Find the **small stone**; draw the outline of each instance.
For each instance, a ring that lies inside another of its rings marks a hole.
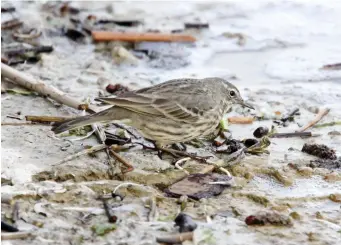
[[[107,85],[106,90],[108,92],[113,94],[117,94],[119,92],[125,92],[129,91],[128,87],[125,86],[118,83],[117,84],[113,84],[115,85],[111,84]]]
[[[271,208],[272,210],[280,212],[286,211],[290,208],[286,205],[277,205],[279,206],[274,206]]]
[[[329,197],[330,200],[334,202],[341,203],[341,194],[330,194]]]
[[[289,227],[293,225],[291,218],[288,216],[286,216],[274,211],[275,212],[259,212],[259,213],[255,215],[251,215],[246,218],[245,221],[246,224],[251,226],[252,225],[266,225],[285,226],[289,226]]]
[[[293,212],[289,214],[289,216],[296,220],[301,220],[301,215],[300,214],[296,212]]]
[[[175,219],[174,221],[177,227],[178,225],[179,229],[180,234],[181,233],[185,232],[189,232],[193,231],[197,228],[197,224],[193,221],[192,217],[184,213],[180,213]]]
[[[254,131],[253,135],[257,138],[261,138],[269,133],[269,129],[266,127],[259,127]]]
[[[258,143],[259,141],[257,139],[253,139],[252,138],[248,139],[245,139],[243,142],[246,148],[247,147],[248,148]]]
[[[298,173],[303,176],[307,176],[308,177],[312,175],[313,171],[313,169],[309,167],[302,167],[298,168]]]
[[[323,215],[318,211],[319,212],[315,212],[317,213],[315,214],[317,219],[324,219]]]
[[[340,181],[341,179],[341,174],[336,172],[331,172],[333,173],[329,173],[324,176],[324,180],[328,182],[333,182]]]
[[[328,132],[328,135],[337,136],[341,135],[341,132],[339,131],[334,131],[336,130]]]

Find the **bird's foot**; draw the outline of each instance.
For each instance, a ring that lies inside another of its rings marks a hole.
[[[147,146],[141,143],[136,142],[136,144],[140,145],[145,149],[157,151],[158,158],[159,157],[162,161],[163,157],[163,153],[167,153],[171,155],[176,158],[181,157],[189,157],[194,160],[196,160],[202,162],[207,162],[205,161],[213,156],[198,156],[195,154],[190,153],[186,152],[186,149],[182,150],[178,150],[170,148],[166,148],[157,146],[153,141],[154,147],[150,146]],[[187,147],[184,145],[181,146],[185,146],[184,148],[186,148]]]
[[[200,161],[205,163],[207,159],[211,158],[213,156],[197,156],[196,154],[185,152],[187,151],[181,151],[168,148],[160,148],[162,151],[170,154],[174,156],[175,157],[181,156],[184,157],[189,157],[194,160]]]

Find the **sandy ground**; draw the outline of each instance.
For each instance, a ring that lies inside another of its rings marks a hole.
[[[292,132],[315,117],[317,108],[331,108],[330,112],[321,122],[341,121],[341,71],[319,70],[324,65],[340,62],[341,23],[337,21],[341,11],[340,3],[296,1],[295,3],[262,1],[257,3],[248,1],[231,1],[227,3],[187,3],[177,4],[170,2],[137,3],[79,2],[73,4],[90,10],[81,12],[80,16],[86,16],[90,13],[107,18],[119,17],[144,19],[145,24],[138,30],[155,29],[166,31],[182,28],[185,21],[206,21],[211,25],[208,30],[196,34],[199,41],[193,46],[167,48],[183,54],[175,59],[163,59],[151,62],[140,60],[137,66],[115,63],[109,54],[93,43],[79,44],[62,37],[49,37],[48,30],[60,23],[46,19],[49,14],[40,10],[41,3],[16,3],[17,13],[29,26],[42,28],[44,32],[43,43],[54,47],[54,52],[43,55],[41,62],[33,65],[23,64],[15,67],[20,70],[56,87],[80,100],[96,98],[100,94],[106,94],[105,87],[108,83],[119,83],[135,88],[149,86],[172,78],[217,76],[229,79],[239,88],[243,96],[256,107],[256,114],[272,119],[276,110],[283,114],[298,106],[301,113],[288,127],[278,128],[278,132]],[[93,157],[83,156],[58,166],[51,166],[64,158],[82,150],[85,146],[98,144],[94,136],[84,140],[70,142],[53,136],[49,126],[1,126],[2,218],[10,216],[15,200],[19,203],[18,229],[32,231],[35,236],[27,239],[11,241],[3,244],[123,244],[156,244],[155,237],[165,233],[177,232],[172,222],[180,207],[176,199],[163,197],[162,189],[184,173],[175,169],[169,159],[161,160],[152,152],[147,152],[139,148],[120,153],[134,165],[135,171],[124,175],[120,174],[118,162],[114,173],[110,172],[106,155],[102,152]],[[341,154],[341,136],[327,134],[333,131],[341,131],[340,126],[310,129],[322,136],[305,139],[273,139],[269,148],[270,155],[248,156],[238,165],[228,168],[234,177],[234,185],[216,197],[188,203],[184,211],[193,216],[199,225],[194,234],[194,241],[198,244],[335,244],[340,240],[341,223],[340,200],[331,195],[341,195],[341,169],[310,168],[306,167],[314,157],[300,152],[304,143],[324,143]],[[39,97],[14,94],[1,94],[1,122],[19,122],[6,117],[20,111],[22,116],[31,115],[72,116],[80,112]],[[128,181],[145,184],[150,187],[122,187],[119,192],[126,196],[123,201],[109,200],[118,219],[116,229],[101,237],[91,228],[107,222],[101,202],[95,198],[99,195],[111,192],[119,184]],[[244,223],[245,218],[261,211],[278,212],[286,217],[292,216],[293,226],[271,226],[250,227]],[[273,120],[256,121],[251,125],[229,125],[235,139],[252,138],[252,132],[260,125],[271,126]],[[244,45],[238,45],[237,39],[221,36],[225,33],[241,33],[246,36]],[[148,203],[156,197],[158,214],[150,219]],[[237,106],[228,116],[250,114]],[[113,13],[107,12],[109,5],[113,8]],[[207,153],[207,149],[202,149],[201,154]],[[294,170],[289,164],[298,165]]]

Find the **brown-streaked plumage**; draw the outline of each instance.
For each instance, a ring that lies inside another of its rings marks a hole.
[[[232,84],[223,79],[215,77],[199,79],[184,78],[172,80],[153,86],[126,93],[114,98],[100,98],[98,99],[114,106],[100,112],[55,124],[52,130],[56,133],[60,133],[67,130],[99,122],[113,121],[127,119],[131,119],[131,125],[137,129],[146,139],[152,140],[160,147],[175,143],[185,142],[208,135],[214,131],[222,117],[230,108],[234,104],[239,104],[253,109],[253,107],[245,103],[236,87]]]

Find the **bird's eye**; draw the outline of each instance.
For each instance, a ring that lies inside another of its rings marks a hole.
[[[235,91],[231,90],[233,91],[230,91],[230,96],[232,96],[232,97],[236,95]]]

